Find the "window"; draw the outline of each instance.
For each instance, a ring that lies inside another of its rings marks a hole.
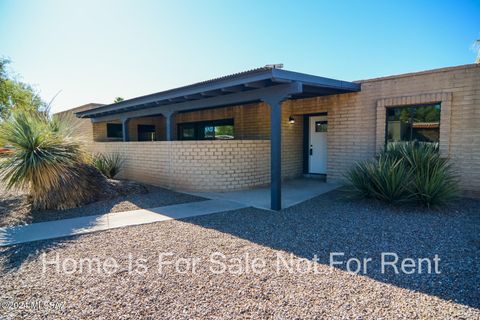
[[[316,121],[315,124],[315,132],[327,132],[328,127],[328,122],[326,121]]]
[[[123,136],[122,124],[112,123],[107,123],[107,138],[122,138]]]
[[[138,137],[138,141],[156,141],[155,125],[138,125],[137,128]]]
[[[185,123],[178,124],[178,140],[221,140],[234,139],[234,119],[226,119],[224,120],[217,120],[201,122]]]
[[[440,104],[435,104],[431,105],[427,105],[387,108],[387,131],[386,142],[410,141],[431,142],[439,142],[440,116]]]

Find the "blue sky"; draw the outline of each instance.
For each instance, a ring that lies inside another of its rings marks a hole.
[[[462,1],[303,1],[262,0],[137,1],[0,0],[0,55],[12,59],[12,68],[27,82],[35,85],[45,100],[49,100],[61,89],[53,104],[53,111],[59,111],[90,102],[110,103],[117,96],[129,98],[265,65],[269,63],[284,63],[286,69],[346,80],[356,80],[435,68],[472,63],[476,57],[471,44],[480,37],[480,0]]]

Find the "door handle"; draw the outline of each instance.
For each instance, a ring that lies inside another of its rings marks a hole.
[[[313,147],[314,146],[310,145],[309,154],[312,155],[313,155]]]

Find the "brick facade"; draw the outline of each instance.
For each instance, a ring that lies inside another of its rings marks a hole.
[[[121,177],[155,185],[176,189],[194,191],[221,191],[247,189],[256,186],[268,184],[270,180],[269,168],[270,154],[270,140],[220,140],[216,141],[184,141],[126,142],[93,143],[90,150],[99,153],[121,153],[125,159],[124,167],[122,171]]]
[[[305,99],[285,101],[282,106],[282,177],[287,178],[303,174],[303,115],[328,112],[328,151],[327,178],[331,180],[343,180],[343,174],[357,161],[369,159],[384,146],[386,111],[389,107],[441,102],[440,139],[441,154],[451,158],[460,178],[461,188],[467,193],[480,196],[480,65],[465,65],[454,67],[360,81],[362,87],[361,92]],[[245,145],[239,141],[222,143],[234,143],[227,149],[250,147],[256,146],[253,140],[259,140],[263,148],[268,141],[270,129],[268,104],[253,104],[182,113],[175,115],[175,123],[233,118],[235,125],[235,137],[240,140],[248,140]],[[195,166],[190,161],[196,157],[207,157],[203,153],[212,145],[219,147],[225,145],[216,141],[182,142],[172,144],[169,150],[174,150],[196,144],[195,151],[190,151],[182,166]],[[149,170],[157,170],[153,160],[150,168],[144,164],[145,173],[127,166],[130,178],[161,185],[166,185],[160,176],[152,180],[148,173]],[[246,162],[245,166],[257,165],[255,175],[264,177],[255,181],[259,183],[268,183],[269,169],[269,155],[258,157],[265,162]],[[104,141],[106,127],[104,123],[96,123],[89,129],[96,141]],[[174,179],[168,182],[173,187],[190,185],[183,182],[177,183],[173,180],[184,181],[183,174],[193,174],[188,168],[178,168]],[[232,182],[228,169],[216,172],[218,180]],[[229,189],[256,185],[246,175],[244,178],[248,182],[235,184]],[[143,153],[127,150],[130,157],[136,156],[136,161],[142,161]],[[114,146],[123,143],[105,144],[95,143],[95,148],[103,144],[106,152]],[[147,119],[132,119],[130,126],[130,134],[133,140],[132,126]],[[175,151],[179,158],[171,158],[167,161],[181,162],[183,153]],[[216,158],[206,158],[202,160],[213,161],[215,167],[222,161]],[[294,116],[295,124],[287,123],[290,116]],[[160,119],[158,127],[164,132],[164,124]],[[150,145],[156,149],[162,143]],[[227,155],[226,161],[236,161]],[[221,157],[223,150],[210,152],[220,152],[217,156]],[[208,173],[202,179],[209,180]],[[241,171],[240,175],[244,175],[248,171]],[[125,145],[134,145],[138,143],[132,142]],[[163,139],[164,133],[157,134]],[[132,167],[138,166],[131,161]],[[249,152],[241,151],[243,155]],[[224,174],[226,178],[220,178]]]

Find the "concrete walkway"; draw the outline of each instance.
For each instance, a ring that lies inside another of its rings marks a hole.
[[[313,178],[300,178],[282,182],[282,209],[284,209],[305,201],[317,196],[333,190],[339,188],[341,184],[329,182],[325,182],[319,179]],[[257,208],[270,210],[270,186],[240,191],[228,192],[201,192],[189,193],[201,197],[212,199],[219,199],[237,202],[240,203]]]
[[[209,214],[245,208],[246,205],[226,200],[209,200],[203,201],[187,203],[149,209],[144,209],[99,215],[82,217],[37,223],[20,226],[0,228],[0,246],[5,246],[34,241],[77,235],[99,231],[123,227],[165,221]]]

